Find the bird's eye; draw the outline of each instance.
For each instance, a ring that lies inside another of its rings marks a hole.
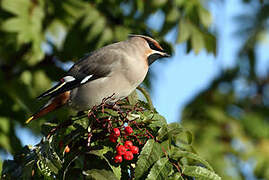
[[[157,50],[156,49],[156,45],[155,47],[154,43],[150,42],[148,42],[149,45],[151,49]]]
[[[153,42],[149,40],[147,40],[147,42],[149,46],[152,50],[154,50],[158,51],[163,52],[163,49],[162,49]]]

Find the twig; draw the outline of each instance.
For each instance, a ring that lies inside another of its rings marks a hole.
[[[143,94],[147,101],[151,110],[154,110],[154,107],[149,94],[145,89],[146,88],[143,88],[139,86],[137,89]]]

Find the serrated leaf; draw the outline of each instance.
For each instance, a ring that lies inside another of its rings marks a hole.
[[[144,146],[138,158],[137,165],[135,171],[135,179],[139,179],[148,171],[150,167],[164,155],[164,153],[161,148],[160,144],[156,142],[152,139],[151,139],[147,141],[147,142]]]
[[[88,118],[89,117],[85,117],[85,118],[78,119],[74,121],[74,126],[76,127],[78,125],[84,128],[85,129],[87,129],[89,126],[90,122]]]
[[[23,0],[19,1],[15,1],[3,0],[3,4],[6,10],[17,15],[18,16],[10,18],[5,20],[1,27],[1,29],[7,32],[17,32],[17,44],[19,45],[31,42],[31,46],[30,50],[25,53],[24,58],[28,63],[28,64],[32,65],[38,62],[44,56],[44,52],[42,51],[41,44],[44,38],[44,34],[42,32],[42,22],[45,14],[43,9],[44,5],[44,1],[37,0],[36,4],[32,1]],[[17,8],[18,6],[19,4],[19,8]]]
[[[178,123],[172,123],[167,126],[163,126],[158,132],[157,140],[158,138],[158,140],[162,140],[163,142],[163,140],[168,138],[172,138],[180,134],[185,131],[184,130],[183,127]]]
[[[93,150],[88,153],[93,154],[95,154],[93,155],[99,156],[103,158],[104,156],[103,155],[107,153],[107,152],[111,150],[109,147],[105,146],[101,149],[99,150]]]
[[[212,22],[212,17],[209,11],[204,8],[205,7],[200,6],[200,8],[198,10],[200,20],[203,25],[208,28],[211,24]]]
[[[175,6],[169,11],[168,12],[166,16],[166,21],[169,23],[173,23],[177,21],[178,21],[179,15],[180,17],[180,12],[176,6]]]
[[[3,22],[1,26],[1,29],[8,32],[17,32],[21,30],[21,29],[25,27],[25,24],[24,19],[15,17],[14,18],[10,18]]]
[[[90,31],[89,31],[87,36],[86,39],[89,42],[93,40],[100,34],[104,31],[103,30],[105,27],[106,20],[100,16],[99,17],[99,18],[95,20],[93,24],[91,26]]]
[[[112,150],[108,147],[104,146],[103,149],[98,150],[94,150],[89,153],[92,154],[93,154],[100,157],[100,158],[105,160],[113,171],[115,176],[117,179],[121,179],[121,168],[120,166],[116,167],[112,165],[111,164],[109,161],[104,155],[105,154],[109,151],[110,151]]]
[[[84,13],[85,7],[86,7],[88,6],[81,1],[73,0],[67,0],[62,4],[62,8],[65,10],[66,14],[70,15],[70,16],[75,18],[75,19],[79,17]]]
[[[11,0],[2,0],[1,7],[5,10],[16,15],[20,15],[22,16],[28,13],[29,12],[29,8],[31,1],[27,0],[16,0],[18,1],[14,0],[10,1]]]
[[[167,178],[169,174],[173,171],[173,166],[170,162],[168,158],[164,157],[164,158],[159,159],[153,166],[150,171],[149,175],[148,175],[146,180],[162,180]]]
[[[204,33],[204,37],[205,45],[207,52],[211,52],[215,55],[216,55],[216,51],[217,47],[216,49],[217,44],[216,41],[216,37],[213,35],[209,33]]]
[[[119,115],[117,111],[110,109],[106,109],[105,107],[104,112],[108,114],[109,114],[109,115],[114,117],[118,117]]]
[[[182,151],[182,150],[176,147],[173,147],[172,150],[171,155],[170,157],[176,160],[179,158],[183,157],[187,157],[186,158],[195,160],[200,163],[207,167],[209,170],[213,171],[213,169],[208,162],[198,155],[191,152],[186,151]]]
[[[38,159],[37,165],[42,174],[49,177],[49,176],[53,176],[53,175],[58,173],[62,166],[62,162],[52,146],[51,145],[51,140],[48,140],[44,138],[42,145],[41,143],[39,148],[37,151],[36,150],[39,161]]]
[[[155,113],[150,116],[153,118],[150,118],[151,123],[149,125],[150,128],[154,130],[156,130],[153,128],[163,127],[167,125],[166,120],[165,118],[157,113]]]
[[[191,144],[193,140],[193,136],[191,132],[192,131],[185,130],[185,133],[187,137],[187,143],[190,144]]]
[[[210,180],[221,180],[221,177],[220,177],[214,172],[202,167],[198,166],[190,166],[186,165],[182,167],[182,173],[189,176],[201,179]]]
[[[179,31],[177,39],[177,43],[181,43],[188,40],[190,38],[192,31],[192,26],[189,21],[187,21],[183,19],[181,20],[180,21],[178,27]]]
[[[181,173],[177,172],[175,173],[171,176],[167,179],[169,180],[184,180],[184,179],[181,175]]]
[[[196,29],[194,30],[193,31],[191,37],[191,45],[193,50],[195,54],[198,54],[205,46],[203,36],[201,32],[197,29]]]
[[[86,13],[87,13],[84,18],[82,23],[81,26],[82,29],[89,27],[100,15],[96,9],[90,6],[88,7],[87,8]]]
[[[101,180],[117,180],[117,178],[113,173],[112,171],[104,170],[94,169],[90,169],[92,170],[83,171],[83,175],[87,176],[86,177],[86,179]]]

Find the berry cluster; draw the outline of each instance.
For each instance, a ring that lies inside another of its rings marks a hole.
[[[116,148],[117,155],[114,158],[115,163],[121,163],[123,160],[123,158],[128,161],[133,159],[134,158],[134,154],[138,154],[139,153],[139,149],[138,147],[133,145],[132,141],[128,140],[124,142],[121,143],[123,144],[118,144]],[[116,143],[121,134],[120,130],[118,128],[114,128],[112,132],[109,137],[109,140],[114,143]],[[133,129],[129,126],[128,126],[124,128],[124,132],[126,136],[130,135],[133,133]]]

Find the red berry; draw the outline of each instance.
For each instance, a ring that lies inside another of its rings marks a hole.
[[[131,151],[127,151],[124,155],[124,159],[127,160],[132,160],[133,158],[134,157],[132,152]]]
[[[136,146],[132,146],[130,149],[130,151],[134,154],[138,154],[139,150],[140,149]]]
[[[118,128],[114,128],[113,131],[114,135],[118,137],[120,136],[120,130]]]
[[[124,155],[126,153],[126,149],[123,145],[119,145],[116,149],[118,155]]]
[[[125,127],[125,130],[124,130],[127,135],[131,135],[129,134],[133,133],[133,129],[129,126]]]
[[[69,153],[70,151],[70,149],[68,145],[67,145],[64,150],[66,152],[64,153]]]
[[[133,145],[134,144],[130,141],[126,141],[124,145],[126,149],[130,149]]]
[[[112,133],[109,137],[109,140],[114,143],[118,142],[117,141],[117,137],[113,134]]]
[[[114,162],[117,163],[121,163],[122,161],[123,160],[121,155],[118,155],[114,157]]]

